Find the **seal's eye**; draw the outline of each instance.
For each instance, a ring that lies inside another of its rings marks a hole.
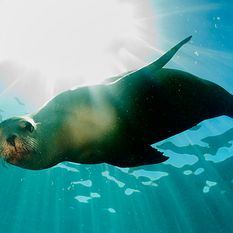
[[[30,122],[26,122],[26,124],[25,129],[29,131],[29,132],[33,132],[34,131],[34,127]]]
[[[27,121],[22,121],[24,122],[20,122],[20,126],[22,129],[26,129],[27,131],[32,132],[34,131],[34,127],[31,123]]]

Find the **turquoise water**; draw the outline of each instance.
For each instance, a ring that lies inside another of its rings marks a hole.
[[[0,189],[1,201],[1,232],[109,232],[215,232],[232,232],[233,204],[232,199],[233,189],[232,154],[233,150],[232,143],[233,130],[228,128],[232,121],[224,117],[206,122],[208,129],[204,123],[199,129],[191,131],[159,144],[158,147],[171,157],[166,163],[162,164],[131,169],[121,169],[106,165],[93,165],[89,166],[66,163],[58,165],[54,168],[42,171],[29,171],[10,166],[2,167],[0,177],[2,185]],[[213,126],[213,131],[209,130]]]
[[[45,233],[49,232],[62,233],[114,233],[118,232],[127,233],[194,233],[198,232],[221,233],[228,233],[233,232],[233,136],[233,119],[223,116],[218,118],[204,121],[197,126],[181,134],[153,145],[171,158],[162,164],[122,169],[105,164],[97,165],[82,165],[70,163],[62,163],[53,168],[41,171],[29,171],[5,164],[1,164],[0,181],[0,233]],[[233,6],[231,1],[222,1],[218,3],[214,1],[166,1],[148,1],[156,17],[156,24],[160,26],[160,34],[156,36],[171,45],[190,34],[194,36],[192,43],[186,46],[168,67],[175,67],[192,73],[217,83],[233,94],[233,79],[232,75],[233,65]],[[14,115],[29,113],[35,109],[34,103],[14,92],[7,95],[1,94],[0,107],[2,120]],[[1,77],[12,74],[5,70],[10,70],[8,66],[0,65],[0,72]],[[2,94],[7,89],[5,84],[0,78]],[[24,87],[34,90],[33,83]],[[151,54],[152,60],[158,57]],[[152,18],[147,19],[151,23]]]

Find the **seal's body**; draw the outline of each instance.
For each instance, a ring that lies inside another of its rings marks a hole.
[[[50,167],[62,161],[70,161],[79,163],[94,164],[103,162],[122,167],[130,167],[163,162],[167,159],[163,154],[150,146],[152,144],[188,129],[206,119],[224,115],[233,116],[233,96],[219,86],[211,82],[204,80],[182,71],[161,68],[167,63],[180,47],[191,38],[187,38],[176,46],[155,62],[135,72],[130,72],[112,83],[92,86],[82,87],[64,92],[53,99],[35,114],[25,117],[19,117],[8,119],[0,124],[0,152],[4,159],[10,163],[27,169],[41,169]]]

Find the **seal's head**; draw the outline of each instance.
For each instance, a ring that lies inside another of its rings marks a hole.
[[[0,154],[4,160],[14,165],[20,166],[22,167],[27,166],[28,161],[32,160],[31,156],[35,154],[39,153],[38,142],[35,137],[36,131],[37,126],[33,119],[28,117],[15,117],[4,121],[0,125]]]

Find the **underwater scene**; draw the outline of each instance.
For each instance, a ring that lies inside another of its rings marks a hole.
[[[100,0],[70,1],[58,0],[7,0],[1,0],[0,5],[0,120],[3,121],[11,117],[34,113],[49,100],[61,92],[83,85],[100,83],[106,79],[128,71],[136,70],[154,61],[180,41],[192,35],[192,39],[183,47],[177,53],[165,67],[182,70],[217,84],[233,95],[233,1],[195,0],[186,1],[182,0]],[[1,159],[0,168],[0,233],[135,233],[229,233],[233,231],[233,120],[229,116],[225,115],[213,118],[206,119],[190,129],[151,145],[169,158],[166,162],[135,167],[120,167],[107,164],[82,164],[71,162],[62,162],[48,169],[36,170],[29,170],[12,165]],[[48,128],[47,137],[53,133]]]

